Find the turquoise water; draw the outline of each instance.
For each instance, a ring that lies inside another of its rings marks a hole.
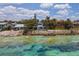
[[[8,42],[8,45],[3,45],[1,46],[0,44],[0,56],[79,56],[79,42],[78,44],[79,40],[79,36],[77,35],[70,35],[72,36],[69,35],[67,36],[32,36],[30,37],[29,35],[30,39],[28,37],[27,38],[28,39],[30,40],[31,38],[33,40],[32,43],[28,43],[20,44],[22,43],[13,44],[13,42]],[[16,40],[16,37],[1,37],[0,40],[6,40],[7,39],[12,40]],[[25,38],[26,39],[26,37],[24,36],[20,37],[17,37],[18,41],[20,38],[20,41],[22,37],[22,39]],[[49,40],[51,41],[46,41]]]

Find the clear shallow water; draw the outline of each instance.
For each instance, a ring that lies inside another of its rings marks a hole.
[[[5,56],[61,56],[62,55],[67,56],[71,55],[70,56],[74,55],[72,56],[79,56],[79,42],[78,44],[79,40],[79,35],[70,35],[66,36],[27,36],[13,37],[0,37],[0,40],[2,40],[0,44],[3,44],[1,45],[0,46],[0,55]],[[7,40],[7,42],[4,41]],[[29,43],[27,43],[28,40]],[[8,41],[9,40],[11,41]],[[3,45],[4,44],[6,45]]]

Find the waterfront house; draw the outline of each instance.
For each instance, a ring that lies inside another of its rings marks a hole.
[[[7,30],[7,29],[12,30],[23,30],[25,28],[24,24],[19,24],[15,21],[0,21],[0,31]]]
[[[35,13],[33,19],[37,20],[36,21],[36,23],[33,27],[34,30],[43,30],[47,28],[43,25],[43,23],[37,19],[37,15]]]
[[[7,27],[7,23],[3,22],[4,23],[0,23],[0,31],[4,30],[3,29]]]
[[[37,24],[33,27],[37,30],[45,30],[46,28],[40,20],[38,23],[37,21]]]
[[[12,29],[17,30],[23,30],[27,27],[23,24],[15,24],[14,28]]]
[[[79,20],[77,20],[73,22],[74,27],[75,26],[79,26]]]

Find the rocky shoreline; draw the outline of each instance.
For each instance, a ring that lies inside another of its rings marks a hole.
[[[15,31],[12,30],[8,31],[2,31],[0,32],[0,36],[18,36],[23,35],[23,31],[19,30],[20,31]]]
[[[79,30],[49,30],[45,31],[36,31],[28,32],[27,35],[44,35],[48,36],[57,35],[78,35],[79,34]]]
[[[48,36],[61,35],[78,35],[79,34],[79,30],[41,30],[43,31],[39,30],[41,31],[36,30],[34,31],[29,31],[25,34],[28,35],[41,35]],[[0,36],[19,36],[23,35],[24,32],[20,30],[18,31],[9,30],[11,31],[2,31],[0,32]]]

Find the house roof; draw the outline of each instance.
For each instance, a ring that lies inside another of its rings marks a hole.
[[[79,22],[75,22],[72,24],[79,24]]]
[[[24,24],[16,24],[15,27],[25,27]]]
[[[5,25],[7,23],[3,22],[5,23],[0,23],[0,25]]]
[[[39,25],[36,27],[43,27],[43,25]]]

